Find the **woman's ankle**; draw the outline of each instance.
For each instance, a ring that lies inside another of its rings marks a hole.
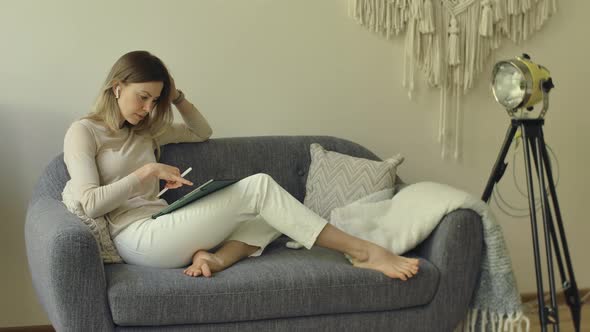
[[[352,249],[350,253],[347,254],[355,261],[360,262],[364,262],[368,260],[369,258],[369,243],[368,243],[364,246],[362,246],[353,250]]]
[[[221,248],[215,252],[215,255],[219,257],[223,262],[224,267],[228,267],[245,258],[249,256],[253,253],[257,251],[260,247],[256,246],[252,246],[240,241],[234,240],[230,240],[225,242]]]
[[[365,240],[358,238],[347,233],[330,224],[326,224],[326,225],[317,238],[315,244],[327,248],[336,250],[346,254],[358,261],[366,261],[369,257],[369,247],[374,244]]]

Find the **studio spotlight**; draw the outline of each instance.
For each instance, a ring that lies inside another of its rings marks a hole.
[[[523,56],[499,62],[494,66],[492,74],[492,91],[497,102],[504,107],[511,119],[507,134],[482,196],[483,201],[488,203],[494,186],[501,178],[507,165],[504,161],[517,130],[520,129],[522,137],[526,172],[536,277],[539,317],[543,332],[547,331],[547,324],[554,324],[554,331],[559,331],[559,322],[552,254],[555,253],[566,301],[572,314],[575,330],[580,331],[581,309],[579,292],[575,279],[560,211],[550,163],[546,147],[542,128],[549,105],[549,91],[555,87],[549,72],[545,67],[532,62],[529,56],[525,54]],[[550,290],[550,303],[545,304],[543,285],[543,276],[539,246],[533,182],[533,173],[537,177],[539,187],[548,278]],[[534,105],[543,100],[543,107],[536,118],[530,116]],[[565,267],[562,258],[562,252],[565,259]],[[550,196],[546,193],[549,188]],[[554,221],[552,211],[556,217]],[[531,170],[535,167],[535,173]]]

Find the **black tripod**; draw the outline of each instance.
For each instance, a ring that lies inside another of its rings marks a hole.
[[[512,119],[511,125],[508,129],[506,137],[483,194],[482,200],[488,203],[494,186],[501,179],[507,165],[504,161],[516,131],[519,127],[522,133],[527,180],[535,264],[539,314],[543,332],[547,332],[547,324],[553,324],[553,331],[559,331],[559,320],[556,300],[552,248],[555,252],[566,301],[570,309],[574,323],[575,330],[579,332],[581,318],[580,313],[581,307],[579,293],[575,279],[565,235],[551,168],[545,144],[542,128],[545,119]],[[531,149],[539,183],[540,191],[547,263],[551,299],[549,304],[545,304],[539,248],[532,172],[531,167]],[[567,277],[564,270],[561,253],[548,199],[545,183],[545,174],[547,178],[560,238],[567,267]]]

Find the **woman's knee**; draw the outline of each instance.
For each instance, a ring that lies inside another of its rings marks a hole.
[[[265,173],[257,173],[248,177],[251,181],[260,182],[274,182],[274,179],[269,175]]]
[[[252,195],[252,197],[258,197],[258,195],[262,193],[266,193],[270,188],[274,188],[278,185],[276,181],[269,175],[265,173],[257,173],[246,178],[247,184],[249,191]]]

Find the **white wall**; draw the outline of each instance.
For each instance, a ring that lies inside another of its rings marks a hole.
[[[507,116],[493,100],[485,72],[465,101],[464,160],[460,163],[441,160],[436,137],[438,115],[438,92],[419,85],[415,101],[410,101],[401,85],[403,37],[387,41],[366,30],[347,16],[347,5],[345,0],[153,1],[0,1],[0,150],[2,158],[0,180],[3,186],[0,202],[1,220],[0,326],[38,325],[48,323],[32,289],[24,247],[23,228],[26,206],[36,180],[47,163],[62,150],[63,136],[70,123],[88,111],[109,68],[119,56],[131,50],[146,49],[159,56],[168,65],[178,84],[210,121],[216,137],[283,134],[294,135],[318,134],[338,136],[358,142],[384,158],[401,151],[407,158],[399,173],[408,182],[431,180],[448,183],[480,196],[503,139],[508,122]],[[585,103],[590,70],[585,60],[590,49],[584,39],[590,28],[588,1],[560,1],[560,11],[533,39],[519,47],[506,42],[489,64],[490,71],[494,61],[527,52],[551,70],[557,87],[552,93],[545,133],[548,142],[557,153],[561,168],[558,192],[577,278],[581,287],[590,287],[590,270],[582,255],[590,248],[587,241],[590,228],[584,207],[590,182],[587,173],[590,114]],[[535,287],[529,219],[511,219],[498,211],[521,292],[532,292]],[[508,172],[500,185],[507,196],[517,197]],[[527,200],[520,197],[515,204],[526,206]]]

